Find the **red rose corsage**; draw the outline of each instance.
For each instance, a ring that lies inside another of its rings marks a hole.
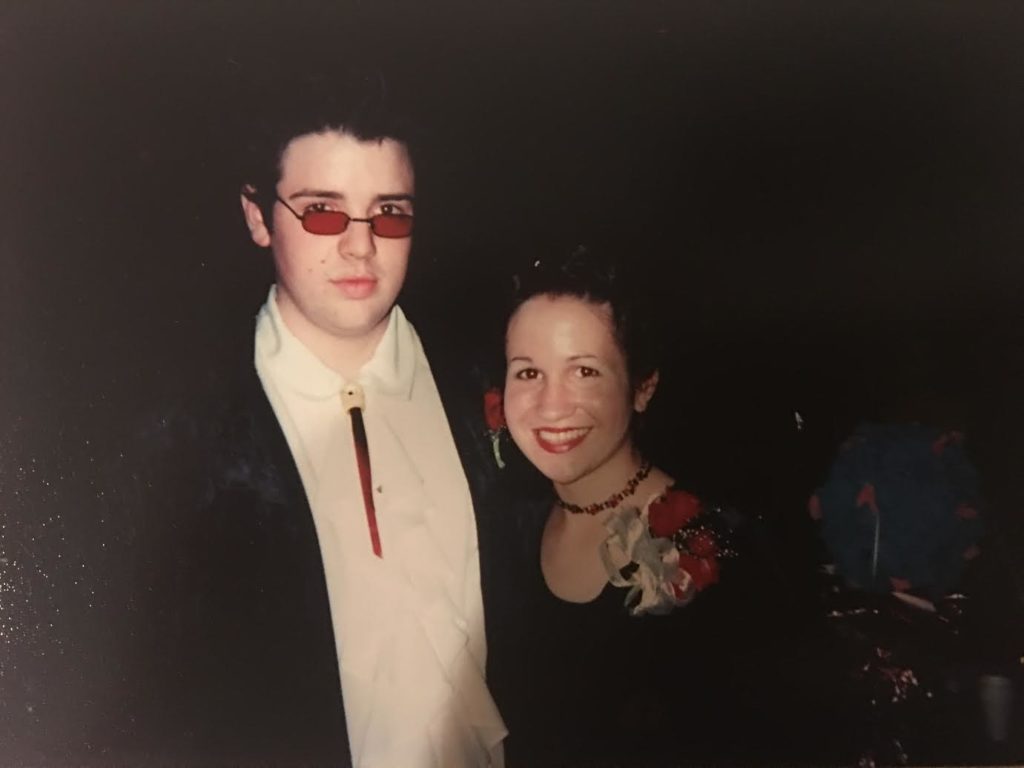
[[[504,468],[505,464],[500,453],[500,441],[502,432],[506,429],[506,424],[503,407],[503,392],[495,386],[484,392],[484,413],[492,448],[496,463],[499,468]]]
[[[665,613],[688,603],[701,591],[718,582],[720,573],[720,558],[731,554],[715,508],[708,509],[697,497],[683,491],[670,490],[664,494],[651,500],[643,509],[629,508],[620,510],[606,523],[610,534],[601,553],[612,584],[629,588],[625,602],[632,614]],[[612,564],[625,558],[630,562],[626,568],[617,568]]]

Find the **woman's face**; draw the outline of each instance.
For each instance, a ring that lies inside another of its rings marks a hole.
[[[625,357],[613,334],[611,308],[572,297],[543,295],[532,298],[520,306],[510,320],[506,338],[507,371],[504,402],[506,420],[513,439],[528,458],[541,472],[558,484],[566,485],[594,475],[611,466],[617,476],[621,464],[629,460],[632,452],[629,428],[634,408],[642,410],[651,394],[632,393]]]

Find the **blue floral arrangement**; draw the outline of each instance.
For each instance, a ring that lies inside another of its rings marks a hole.
[[[966,562],[979,554],[978,543],[983,530],[978,474],[963,448],[963,434],[916,425],[864,424],[843,444],[824,485],[811,497],[809,508],[812,517],[821,521],[821,533],[839,574],[850,587],[873,592],[911,592],[934,600],[956,589]]]

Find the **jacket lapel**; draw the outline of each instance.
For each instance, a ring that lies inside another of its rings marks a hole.
[[[462,466],[470,488],[479,526],[481,515],[481,509],[499,477],[484,417],[484,376],[478,368],[459,359],[448,349],[443,354],[439,345],[430,345],[424,340],[424,346]]]
[[[507,470],[498,468],[486,422],[483,397],[489,382],[481,369],[457,357],[448,346],[432,344],[420,334],[456,447],[471,493],[476,524],[482,596],[484,605],[485,632],[488,646],[488,671],[497,663],[502,664],[496,643],[503,632],[503,612],[508,612],[509,572],[502,549],[505,529],[515,513],[516,495],[509,491]]]
[[[317,535],[302,482],[284,436],[250,360],[238,378],[223,429],[214,491],[206,510],[207,586],[204,590],[203,633],[216,652],[205,653],[210,660],[208,688],[226,691],[224,705],[233,711],[235,727],[211,734],[210,740],[233,748],[239,745],[259,745],[272,738],[274,746],[261,747],[277,757],[313,763],[349,764],[347,735],[329,603]]]

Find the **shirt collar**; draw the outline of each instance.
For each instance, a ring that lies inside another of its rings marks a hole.
[[[290,331],[280,314],[276,299],[276,286],[271,286],[267,300],[257,316],[255,348],[256,357],[272,370],[275,377],[298,394],[314,399],[324,399],[337,396],[346,382],[341,375],[327,366]],[[384,394],[409,399],[412,393],[420,346],[415,330],[397,304],[390,311],[385,332],[371,358],[359,371],[356,380],[362,387]]]

